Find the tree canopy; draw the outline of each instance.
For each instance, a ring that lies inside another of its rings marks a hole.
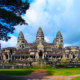
[[[0,40],[3,40],[8,41],[8,39],[12,38],[7,35],[9,33],[13,34],[11,33],[14,33],[15,28],[13,27],[19,24],[21,25],[24,24],[28,25],[29,24],[25,22],[25,21],[21,16],[21,15],[26,13],[26,9],[27,11],[29,9],[29,5],[30,5],[28,2],[28,0],[24,0],[26,1],[24,2],[21,0],[0,0]]]

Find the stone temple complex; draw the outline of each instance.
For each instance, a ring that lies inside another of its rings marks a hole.
[[[1,50],[0,59],[1,60],[7,61],[11,60],[12,61],[17,60],[22,61],[26,61],[30,58],[35,59],[33,60],[43,59],[43,60],[47,58],[49,59],[53,58],[51,59],[55,59],[55,58],[60,60],[65,59],[70,60],[68,59],[77,60],[79,57],[79,47],[77,46],[66,46],[64,49],[63,37],[60,31],[57,32],[56,36],[53,41],[53,43],[47,43],[44,39],[44,34],[40,26],[39,28],[36,35],[36,40],[32,43],[28,43],[27,40],[25,40],[24,36],[21,30],[21,33],[20,31],[17,41],[17,49],[14,47],[10,47],[4,48]]]

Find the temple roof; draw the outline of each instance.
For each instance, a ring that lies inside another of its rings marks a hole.
[[[40,26],[37,33],[43,33],[42,29],[41,28]]]
[[[56,44],[56,38],[54,38],[53,43],[54,44]]]
[[[62,37],[62,35],[60,31],[58,30],[56,37],[60,37],[58,36]]]
[[[44,41],[44,35],[42,30],[40,26],[39,28],[36,35],[36,41],[34,42],[37,42],[42,41],[40,42]]]
[[[14,50],[18,50],[14,47],[9,47],[1,49],[4,50],[11,50],[9,49]]]
[[[43,31],[42,30],[40,26],[37,32],[37,37],[44,37]]]
[[[19,38],[23,38],[24,40],[24,36],[21,30],[18,37]]]

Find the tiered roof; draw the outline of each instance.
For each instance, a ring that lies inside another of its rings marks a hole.
[[[40,26],[37,32],[36,39],[37,40],[42,40],[43,42],[44,38],[44,35],[42,30]],[[41,37],[40,39],[38,38]]]
[[[58,30],[56,37],[62,37],[62,35],[60,31]]]

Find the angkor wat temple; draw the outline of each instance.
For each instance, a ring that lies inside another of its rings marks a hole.
[[[22,61],[26,61],[30,58],[37,60],[40,59],[47,59],[45,58],[52,59],[50,58],[55,59],[55,58],[60,60],[63,59],[71,60],[69,59],[77,60],[79,57],[79,47],[77,46],[66,46],[64,49],[63,37],[60,31],[57,32],[56,37],[53,41],[53,43],[47,43],[44,39],[44,34],[40,26],[39,28],[36,35],[36,40],[32,43],[28,43],[27,40],[25,40],[24,36],[21,30],[21,32],[20,32],[18,37],[17,44],[17,48],[14,47],[10,47],[4,48],[1,50],[0,59],[1,60],[7,61],[11,60],[12,61],[17,60]]]

